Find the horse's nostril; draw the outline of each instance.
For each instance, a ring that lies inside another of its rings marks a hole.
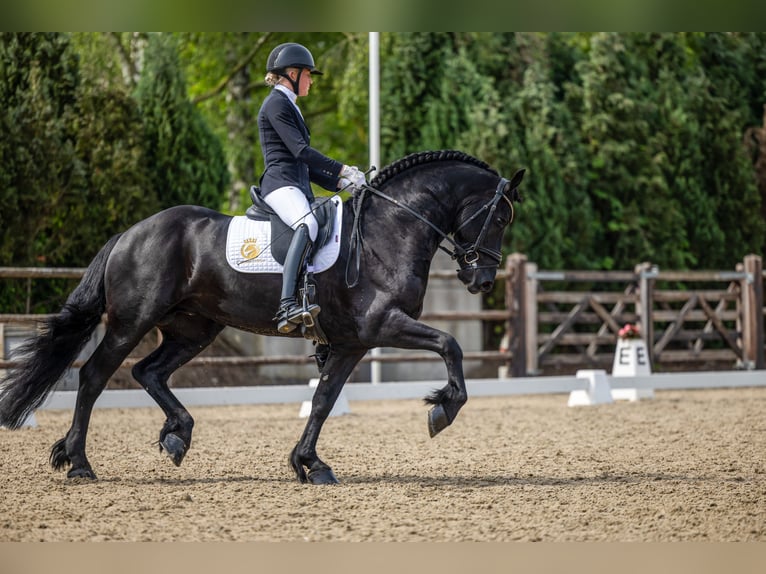
[[[486,293],[490,291],[492,289],[493,283],[492,281],[486,281],[482,283],[480,288],[482,292]]]

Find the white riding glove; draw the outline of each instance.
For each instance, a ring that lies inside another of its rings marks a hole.
[[[350,187],[353,189],[359,189],[367,184],[366,178],[363,172],[355,166],[344,165],[340,173],[339,189]]]

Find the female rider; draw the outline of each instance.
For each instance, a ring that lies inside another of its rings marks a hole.
[[[297,284],[308,252],[317,236],[318,225],[310,206],[314,199],[310,181],[332,191],[350,186],[359,187],[366,183],[365,176],[357,167],[345,165],[322,154],[310,145],[310,133],[297,103],[297,98],[307,96],[313,81],[312,75],[322,75],[315,67],[314,60],[308,49],[298,43],[285,43],[274,48],[268,57],[266,83],[274,87],[263,102],[258,115],[259,136],[265,165],[265,170],[260,181],[261,194],[264,200],[286,224],[295,230],[285,259],[280,304],[276,317],[279,333],[289,333],[302,323],[307,312],[315,318],[321,308],[313,303],[306,309],[296,301]]]

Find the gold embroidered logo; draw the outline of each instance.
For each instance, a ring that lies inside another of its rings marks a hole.
[[[240,252],[242,256],[245,260],[250,260],[254,259],[259,256],[261,251],[257,244],[257,238],[248,238],[245,239],[241,248]]]

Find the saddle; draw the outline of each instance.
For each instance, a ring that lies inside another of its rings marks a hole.
[[[271,239],[270,243],[272,255],[277,262],[283,265],[293,234],[294,230],[284,223],[281,219],[263,199],[257,186],[251,186],[250,195],[253,205],[246,210],[245,215],[250,219],[258,221],[269,221],[271,228]],[[319,227],[318,233],[307,259],[310,263],[315,252],[328,243],[333,234],[333,229],[337,208],[336,204],[328,199],[322,198],[311,203],[311,210],[317,220]]]

